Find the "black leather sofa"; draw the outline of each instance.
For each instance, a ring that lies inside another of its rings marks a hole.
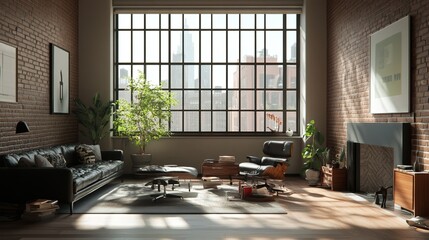
[[[52,199],[58,200],[61,203],[69,204],[70,208],[70,214],[73,214],[73,204],[77,201],[103,186],[123,174],[123,153],[121,150],[101,151],[102,161],[98,161],[93,164],[83,164],[79,163],[78,156],[74,149],[77,144],[69,144],[65,145],[60,145],[47,148],[36,149],[24,152],[7,154],[0,157],[0,202],[9,202],[22,204],[30,200],[41,198]],[[62,153],[67,163],[67,167],[60,168],[46,167],[19,167],[18,162],[22,157],[26,157],[30,159],[34,159],[35,155],[41,155],[48,153],[57,154]]]

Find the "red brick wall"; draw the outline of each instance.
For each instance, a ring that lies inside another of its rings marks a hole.
[[[72,100],[78,96],[78,0],[1,0],[0,5],[0,41],[17,47],[17,103],[10,103],[0,102],[0,155],[9,152],[73,142],[78,142],[78,123],[73,114],[65,115],[50,114],[50,83],[49,44],[53,43],[69,51],[70,55],[70,103],[71,111],[74,105]],[[27,122],[32,132],[22,134],[15,134],[15,125],[20,119]]]
[[[428,71],[429,63],[429,1],[421,0],[385,0],[381,1],[327,0],[328,32],[328,130],[327,139],[328,146],[338,149],[346,144],[346,126],[348,122],[412,122],[412,162],[414,160],[418,150],[419,161],[426,164],[425,169],[429,169],[429,86],[428,81],[429,75]],[[369,75],[370,57],[370,35],[390,24],[406,16],[411,15],[410,83],[411,105],[411,112],[404,114],[382,114],[372,115],[369,111],[369,93],[370,79]]]

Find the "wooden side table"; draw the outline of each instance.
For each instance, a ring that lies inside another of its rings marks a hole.
[[[239,168],[238,164],[233,163],[229,163],[209,162],[204,162],[202,165],[202,176],[205,177],[213,176],[221,178],[226,178],[230,179],[230,183],[232,184],[232,177],[238,175],[239,173]]]
[[[339,169],[341,168],[330,168],[326,166],[322,166],[323,178],[323,182],[322,180],[323,185],[326,185],[330,187],[332,191],[343,191],[347,190],[347,169],[345,168]]]
[[[400,207],[412,212],[416,216],[429,216],[429,172],[411,172],[394,169],[394,204],[400,206]]]

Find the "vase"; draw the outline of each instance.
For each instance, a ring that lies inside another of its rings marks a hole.
[[[286,130],[285,134],[287,134],[285,135],[289,137],[293,136],[293,131],[291,129],[287,129],[289,130]]]

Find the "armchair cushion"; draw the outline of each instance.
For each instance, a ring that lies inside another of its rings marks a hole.
[[[254,163],[260,165],[261,163],[261,159],[260,157],[252,156],[247,156],[248,161],[252,163]]]
[[[278,164],[279,163],[287,163],[287,159],[283,158],[267,157],[263,157],[261,161],[261,165],[270,165],[274,166]]]

